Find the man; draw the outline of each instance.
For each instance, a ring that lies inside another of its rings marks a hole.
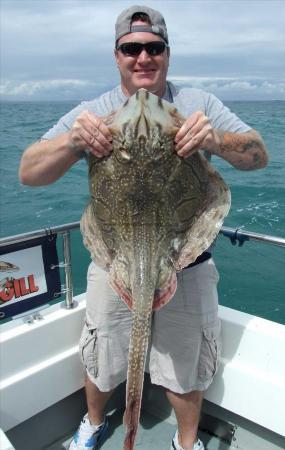
[[[52,183],[60,177],[88,151],[100,158],[108,156],[112,150],[112,136],[100,117],[107,115],[121,105],[140,88],[144,88],[174,104],[182,115],[187,118],[175,138],[177,154],[184,158],[199,150],[221,157],[240,170],[252,170],[265,167],[267,163],[266,151],[260,135],[233,114],[213,95],[194,89],[181,89],[166,81],[170,55],[166,25],[160,13],[144,6],[133,6],[122,12],[116,23],[116,39],[115,56],[121,79],[120,85],[97,99],[80,105],[65,116],[37,142],[25,151],[20,166],[20,179],[24,184],[41,185]],[[216,287],[218,275],[209,249],[193,264],[178,274],[178,286],[176,294],[170,302],[153,316],[149,369],[152,382],[165,387],[167,397],[175,411],[178,427],[170,446],[174,450],[204,450],[203,442],[196,438],[203,394],[210,384],[217,369],[220,346],[220,326],[217,314],[218,307]],[[84,417],[70,447],[74,450],[94,448],[107,430],[107,421],[104,415],[104,408],[114,389],[126,378],[128,342],[131,325],[131,313],[108,286],[106,273],[91,263],[88,273],[86,320],[80,343],[80,353],[87,372],[86,385],[88,412]]]

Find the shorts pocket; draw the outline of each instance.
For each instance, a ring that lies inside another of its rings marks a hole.
[[[205,382],[211,380],[217,371],[220,358],[221,350],[221,340],[220,335],[221,327],[220,320],[214,324],[209,325],[205,325],[202,330],[202,340],[201,345],[199,362],[198,369],[198,376],[201,382]]]
[[[81,360],[86,369],[95,379],[98,375],[98,349],[97,340],[98,342],[97,333],[97,328],[89,329],[85,324],[81,337],[79,347],[79,351]]]

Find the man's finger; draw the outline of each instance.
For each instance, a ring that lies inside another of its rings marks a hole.
[[[108,142],[111,142],[112,140],[112,134],[111,134],[109,129],[99,117],[88,111],[88,115],[87,116],[89,120],[89,122],[93,129],[98,129]]]
[[[177,133],[174,140],[177,143],[186,136],[187,133],[191,132],[193,126],[196,124],[203,113],[199,112],[195,112],[197,113],[192,114],[184,123]]]
[[[196,123],[196,124],[192,126],[191,130],[189,130],[187,134],[177,143],[176,148],[177,151],[183,148],[187,143],[191,141],[193,142],[197,139],[199,140],[200,133],[205,129],[208,133],[209,127],[209,120],[206,116],[202,115],[199,119]],[[192,144],[195,145],[197,144]]]
[[[209,125],[205,127],[181,148],[177,151],[178,155],[183,157],[188,156],[203,147],[203,142],[206,137],[211,130],[211,126]]]
[[[181,149],[192,139],[193,135],[190,129],[184,136],[184,137],[180,139],[176,145],[176,151],[179,151]]]
[[[82,146],[85,146],[85,148],[90,150],[92,154],[96,156],[101,158],[108,155],[111,152],[108,150],[98,142],[94,136],[88,132],[82,126],[77,132],[75,137],[74,135],[74,139],[80,139],[82,143]]]
[[[99,122],[97,127],[94,126],[94,122],[88,118],[87,121],[88,127],[88,132],[92,135],[94,139],[93,144],[96,140],[100,145],[99,146],[101,149],[101,145],[104,149],[104,153],[109,154],[112,149],[112,146],[110,141],[107,137],[111,134],[110,133],[108,129],[108,135],[104,134],[103,122]]]

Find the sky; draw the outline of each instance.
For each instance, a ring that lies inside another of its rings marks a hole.
[[[1,37],[0,95],[3,100],[89,100],[119,83],[119,77],[113,55],[114,41],[114,25],[117,17],[122,10],[136,3],[128,1],[113,0],[0,0],[1,10]],[[285,100],[285,0],[154,0],[148,1],[138,0],[138,4],[150,6],[163,14],[167,24],[171,50],[170,66],[168,79],[178,84],[200,88],[213,93],[223,100]]]

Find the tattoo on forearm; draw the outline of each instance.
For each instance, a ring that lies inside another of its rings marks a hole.
[[[220,138],[219,155],[236,167],[242,170],[250,170],[266,166],[267,161],[266,152],[261,139],[259,139],[258,134],[256,137],[248,134],[242,134],[230,133],[218,130],[218,134]]]

